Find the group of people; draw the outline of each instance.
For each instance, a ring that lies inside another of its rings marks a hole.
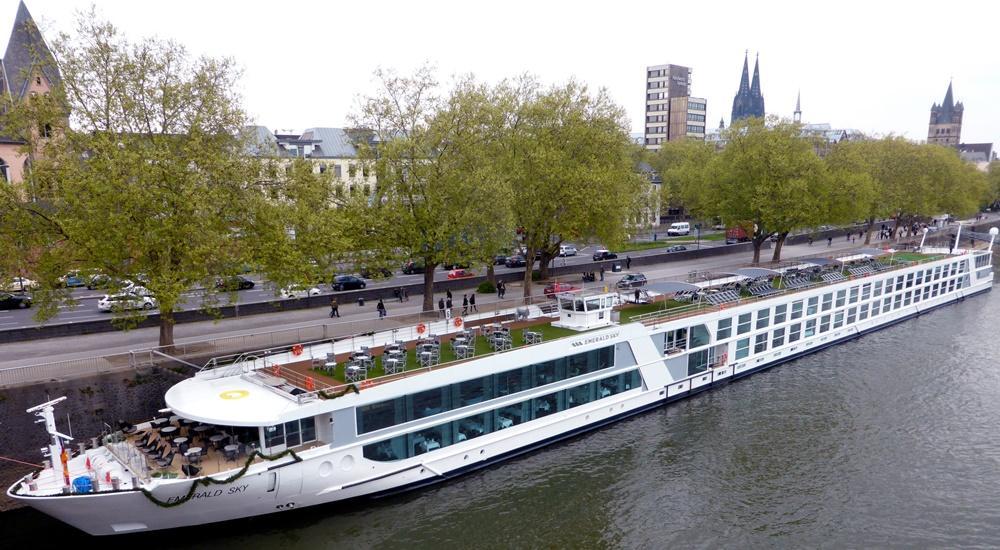
[[[452,292],[448,290],[445,297],[440,298],[438,302],[439,316],[448,319],[452,318],[453,306],[453,299]],[[475,293],[463,294],[462,315],[467,315],[470,311],[478,312]]]

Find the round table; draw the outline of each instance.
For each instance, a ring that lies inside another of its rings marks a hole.
[[[194,432],[201,434],[202,433],[211,429],[212,429],[212,427],[207,425],[200,425],[193,428]]]
[[[166,424],[167,424],[168,420],[165,418],[157,418],[150,421],[151,426],[155,428],[159,428]]]
[[[174,426],[166,426],[168,427],[163,427],[160,431],[162,435],[167,436],[174,433],[178,431],[178,428]]]
[[[178,446],[182,444],[184,444],[188,442],[188,438],[186,437],[176,437],[172,440],[174,445]]]
[[[237,451],[239,447],[235,444],[228,444],[230,445],[226,445],[223,449],[226,451]]]

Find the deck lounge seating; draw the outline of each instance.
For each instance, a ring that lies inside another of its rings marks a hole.
[[[828,272],[821,275],[821,279],[826,282],[837,282],[847,280],[847,278],[841,272],[837,271],[835,272]]]
[[[787,278],[783,282],[785,288],[790,289],[804,288],[813,284],[808,275],[798,274]]]
[[[760,283],[750,286],[748,290],[752,295],[760,297],[767,296],[775,293],[778,291],[768,282],[763,282],[765,283]]]
[[[738,292],[734,290],[727,290],[705,295],[705,299],[712,304],[717,305],[737,301],[741,298]]]

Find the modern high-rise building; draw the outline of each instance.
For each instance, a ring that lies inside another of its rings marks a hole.
[[[757,117],[763,117],[765,113],[764,110],[764,102],[760,88],[759,69],[759,59],[755,62],[755,66],[752,83],[750,81],[748,71],[748,52],[745,57],[739,90],[734,98],[730,124],[742,118]]]
[[[933,104],[931,109],[928,136],[928,143],[952,146],[959,146],[964,107],[962,102],[954,103],[951,83],[950,82],[942,105]]]
[[[690,97],[691,89],[691,77],[692,71],[689,67],[667,64],[646,67],[646,88],[644,138],[644,145],[649,149],[658,150],[662,142],[668,141],[669,137],[671,98]]]
[[[668,130],[667,141],[674,141],[686,138],[704,140],[706,132],[706,114],[707,104],[706,99],[684,96],[680,97],[672,97],[670,101]]]

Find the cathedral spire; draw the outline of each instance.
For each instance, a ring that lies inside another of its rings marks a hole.
[[[748,61],[748,49],[745,53],[744,65],[740,84],[738,93],[748,93],[750,90],[749,82]]]
[[[759,59],[755,64],[754,74],[752,84],[748,84],[749,79],[748,56],[748,52],[745,52],[744,65],[739,89],[734,98],[731,120],[731,125],[736,121],[743,118],[764,116],[764,105],[763,98],[760,91],[759,68]]]
[[[753,79],[750,90],[751,94],[756,97],[761,95],[760,89],[759,76],[759,53],[758,53],[755,60],[755,66],[753,75]]]
[[[942,106],[945,109],[949,111],[953,109],[954,105],[952,87],[952,83],[953,82],[949,81],[949,85]]]
[[[798,123],[801,122],[801,109],[800,105],[801,91],[799,90],[797,97],[796,105],[793,117],[794,122]]]

